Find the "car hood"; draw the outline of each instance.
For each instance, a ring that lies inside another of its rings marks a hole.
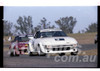
[[[28,44],[28,40],[27,42],[19,42],[18,45],[23,45]]]
[[[74,38],[70,37],[51,37],[47,38],[40,38],[39,42],[40,42],[45,45],[63,45],[76,44],[78,43]]]

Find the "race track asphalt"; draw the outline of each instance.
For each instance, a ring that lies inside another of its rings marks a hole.
[[[46,68],[44,67],[49,68],[71,68],[69,67],[74,68],[76,67],[79,68],[81,67],[82,68],[86,67],[85,68],[89,67],[87,68],[96,67],[97,67],[97,55],[92,55],[93,56],[91,57],[91,55],[89,57],[88,55],[88,61],[83,61],[85,60],[85,56],[76,56],[78,57],[78,61],[74,60],[76,61],[70,60],[69,61],[67,60],[71,57],[70,56],[66,56],[65,58],[64,56],[62,57],[57,56],[59,57],[55,56],[57,57],[54,56],[50,56],[49,58],[46,56],[31,56],[31,57],[27,55],[21,55],[18,57],[11,57],[7,54],[8,52],[9,51],[4,51],[4,55],[3,53],[4,57],[3,60],[4,68],[43,68],[41,67]],[[93,44],[84,44],[86,45],[82,45],[81,50],[86,50],[97,49],[97,45]],[[6,48],[10,45],[4,45],[4,48]],[[92,61],[91,60],[91,59],[92,57]],[[93,60],[94,57],[94,62]]]

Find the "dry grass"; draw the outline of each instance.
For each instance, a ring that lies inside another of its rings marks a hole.
[[[6,42],[4,42],[4,45],[9,45],[10,43],[8,40],[9,36],[4,36],[4,38]],[[12,36],[12,40],[10,41],[14,40],[14,36]]]
[[[97,49],[92,49],[90,50],[83,51],[78,55],[97,55]]]
[[[68,36],[73,37],[77,40],[79,44],[94,44],[94,39],[97,33],[85,33],[83,34],[68,34]]]
[[[9,48],[3,48],[3,51],[9,51]]]

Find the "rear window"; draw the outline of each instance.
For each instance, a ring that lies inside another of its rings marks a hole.
[[[27,37],[19,37],[18,40],[20,42],[25,41],[29,41],[29,38]]]

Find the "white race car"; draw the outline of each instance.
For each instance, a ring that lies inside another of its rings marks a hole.
[[[33,56],[36,51],[38,54],[39,55],[45,55],[49,53],[53,53],[51,54],[55,53],[58,53],[60,55],[66,55],[64,54],[69,52],[73,55],[77,55],[78,51],[77,46],[78,48],[78,43],[74,38],[70,37],[67,36],[62,30],[58,29],[45,29],[43,30],[37,31],[33,39],[32,38],[29,42],[28,52],[31,57],[32,54]]]

